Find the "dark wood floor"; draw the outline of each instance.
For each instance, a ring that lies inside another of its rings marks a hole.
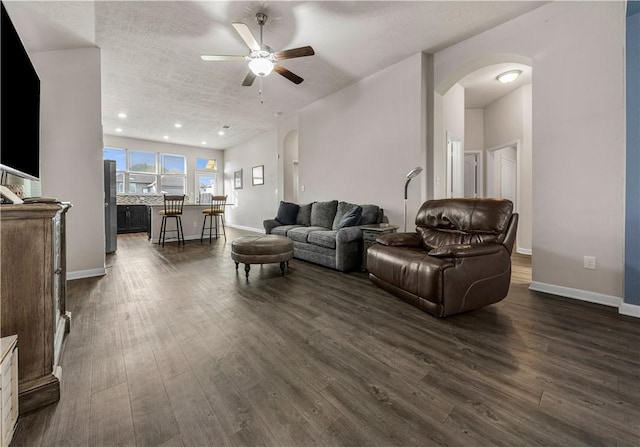
[[[21,418],[12,446],[229,446],[394,446],[636,446],[640,445],[640,331],[638,320],[618,315],[615,309],[529,292],[530,264],[527,257],[515,256],[512,286],[508,297],[500,303],[474,312],[445,319],[434,318],[372,285],[364,272],[342,273],[293,259],[284,279],[277,264],[253,267],[248,282],[229,257],[232,238],[245,233],[228,228],[229,241],[219,240],[210,245],[189,240],[184,248],[170,242],[163,248],[148,243],[145,235],[119,235],[117,254],[110,256],[107,276],[69,282],[68,308],[72,311],[72,330],[66,342],[62,362],[62,396],[60,402]]]

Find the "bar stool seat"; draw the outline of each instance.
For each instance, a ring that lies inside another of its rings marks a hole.
[[[158,244],[160,244],[164,247],[167,232],[176,232],[178,244],[182,243],[184,246],[184,235],[181,221],[181,217],[183,210],[185,195],[168,195],[164,194],[164,209],[159,211],[159,215],[162,215],[162,220],[159,235]],[[176,223],[176,230],[167,230],[167,220],[172,217]]]
[[[204,217],[201,235],[201,244],[206,230],[209,229],[209,241],[211,244],[212,238],[212,230],[215,225],[215,238],[218,239],[219,235],[218,219],[220,219],[224,237],[226,242],[226,233],[224,223],[224,216],[227,197],[226,195],[222,196],[211,196],[211,202],[210,207],[202,210]],[[206,227],[207,219],[209,217],[209,227]]]

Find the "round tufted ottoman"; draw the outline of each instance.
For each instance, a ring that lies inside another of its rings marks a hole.
[[[235,262],[237,271],[239,263],[244,263],[246,276],[248,278],[251,264],[255,264],[280,263],[281,272],[283,276],[289,260],[293,257],[293,242],[286,237],[274,235],[265,235],[261,236],[247,236],[238,238],[233,240],[231,250],[231,257]]]

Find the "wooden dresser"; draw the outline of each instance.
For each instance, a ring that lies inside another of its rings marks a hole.
[[[17,336],[2,337],[0,340],[0,394],[1,398],[0,403],[0,445],[3,447],[9,447],[15,430],[18,417],[18,388],[17,384],[18,376],[18,359]]]
[[[17,335],[20,354],[18,373],[19,380],[18,385],[19,407],[21,414],[58,401],[60,396],[59,365],[63,341],[70,328],[70,316],[66,311],[66,289],[65,216],[71,205],[62,203],[16,205],[4,204],[0,206],[0,312],[1,316],[0,327],[1,337]]]

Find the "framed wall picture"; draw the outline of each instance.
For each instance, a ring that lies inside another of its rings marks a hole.
[[[252,168],[252,185],[256,186],[257,185],[263,185],[264,183],[264,165],[260,165]]]
[[[241,169],[239,170],[234,172],[234,189],[242,189],[243,187],[243,170]]]

